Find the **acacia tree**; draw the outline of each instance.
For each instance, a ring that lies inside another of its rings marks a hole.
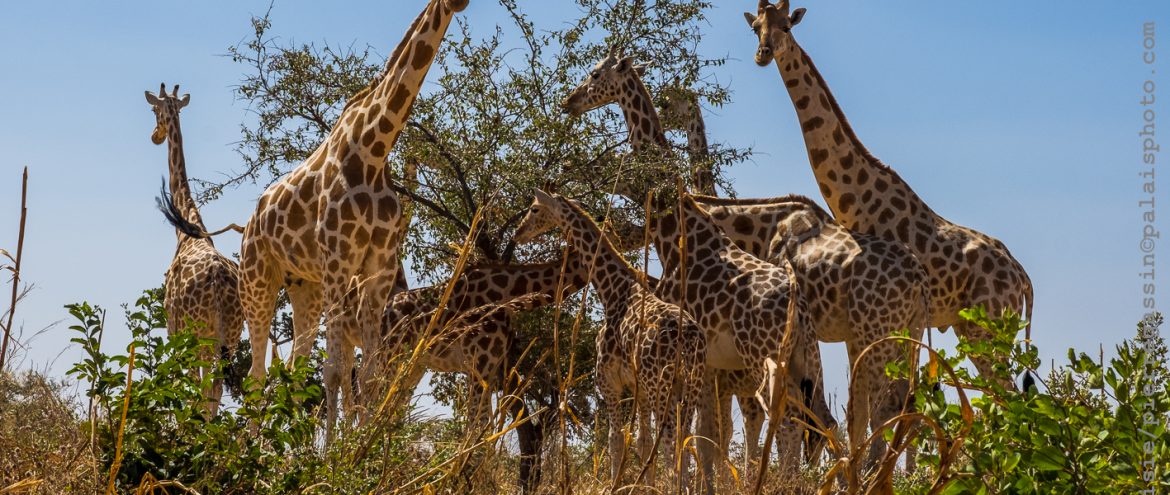
[[[547,258],[560,250],[560,242],[518,247],[510,238],[538,186],[581,200],[588,210],[618,223],[640,223],[637,207],[612,207],[607,192],[616,180],[638,180],[652,173],[644,163],[623,157],[627,132],[621,114],[611,109],[572,119],[562,114],[559,102],[612,46],[650,66],[644,79],[653,94],[668,85],[690,89],[709,105],[722,106],[731,96],[706,70],[724,64],[724,58],[703,58],[697,50],[709,2],[702,0],[625,1],[621,0],[564,0],[566,10],[576,10],[576,18],[555,26],[536,26],[518,0],[498,0],[511,22],[483,32],[457,16],[458,27],[443,44],[427,86],[416,101],[412,118],[387,162],[389,168],[399,171],[408,159],[421,164],[417,191],[398,190],[414,200],[414,220],[404,250],[416,280],[437,284],[448,278],[458,254],[452,246],[463,243],[477,214],[482,216],[474,240],[474,259],[503,264]],[[268,184],[304,160],[328,134],[346,99],[364,87],[383,65],[368,47],[284,43],[275,38],[268,13],[252,19],[252,36],[228,52],[246,71],[235,93],[254,115],[241,125],[242,139],[237,147],[245,166],[222,180],[199,180],[202,200],[211,200],[242,183]],[[576,435],[589,435],[593,406],[592,370],[596,310],[573,332],[574,311],[565,311],[558,323],[549,309],[525,318],[517,325],[521,344],[536,343],[516,369],[529,370],[539,362],[558,371],[536,373],[524,397],[532,406],[554,409],[565,399],[576,421],[566,423]],[[749,156],[746,151],[718,144],[705,159],[716,172]],[[452,397],[450,381],[438,380],[438,398]]]

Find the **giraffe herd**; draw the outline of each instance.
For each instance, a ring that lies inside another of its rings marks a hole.
[[[412,355],[422,367],[407,373],[405,392],[411,392],[426,369],[467,373],[473,422],[485,425],[491,396],[505,386],[513,342],[512,314],[556,303],[590,285],[603,308],[603,328],[597,337],[596,384],[608,417],[610,474],[616,486],[632,462],[624,443],[629,395],[638,414],[637,453],[642,463],[659,455],[679,483],[687,483],[693,461],[710,491],[719,461],[729,455],[731,396],[737,397],[744,419],[747,457],[759,462],[759,436],[764,416],[771,417],[783,470],[794,470],[802,454],[815,463],[825,436],[837,426],[826,396],[819,342],[846,342],[854,384],[845,413],[845,431],[855,453],[869,433],[903,411],[909,384],[886,376],[887,364],[912,358],[909,349],[882,339],[901,330],[918,339],[927,328],[954,328],[961,337],[987,339],[984,331],[959,319],[958,310],[979,305],[1031,314],[1032,286],[1027,274],[1001,241],[938,216],[895,171],[866,150],[794,32],[806,10],[764,0],[745,18],[758,39],[755,61],[762,67],[774,61],[800,122],[809,160],[828,212],[810,198],[793,195],[748,200],[716,197],[715,171],[708,165],[706,132],[698,99],[677,87],[654,99],[641,79],[645,69],[615,47],[561,103],[570,118],[613,104],[623,112],[633,157],[647,162],[652,176],[610,184],[613,193],[648,207],[648,240],[617,239],[574,199],[539,190],[513,238],[523,244],[558,229],[568,244],[563,259],[545,263],[472,266],[448,283],[408,290],[399,257],[411,216],[386,164],[454,15],[467,7],[467,0],[430,0],[374,80],[347,102],[332,130],[314,153],[262,194],[243,232],[239,265],[216,251],[187,185],[178,112],[190,101],[175,90],[145,94],[156,116],[153,143],[168,143],[169,181],[161,206],[178,233],[178,248],[166,275],[165,300],[170,334],[187,324],[217,345],[209,363],[234,351],[246,321],[252,353],[251,377],[263,379],[277,294],[283,289],[291,302],[294,324],[293,358],[309,356],[323,323],[327,358],[324,371],[330,436],[339,416],[362,421],[376,409],[395,361]],[[623,249],[649,243],[657,251],[662,271],[657,280],[627,262]],[[677,160],[665,130],[686,130],[689,160]],[[215,415],[223,388],[218,380],[206,394],[208,413]],[[886,449],[880,441],[871,443],[864,465],[872,462]],[[355,346],[363,349],[363,364],[355,366]],[[974,361],[985,375],[995,363]],[[695,449],[682,448],[695,430]],[[647,462],[648,479],[655,480],[654,462]]]

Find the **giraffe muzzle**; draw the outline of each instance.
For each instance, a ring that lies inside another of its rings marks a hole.
[[[757,51],[755,57],[755,61],[758,66],[764,67],[768,65],[773,59],[773,50],[769,47],[765,46],[761,46]]]
[[[469,4],[469,0],[445,0],[444,2],[446,6],[454,12],[460,12],[464,10]]]

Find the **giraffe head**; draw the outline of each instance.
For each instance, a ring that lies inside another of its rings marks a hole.
[[[780,0],[774,5],[767,0],[760,0],[757,14],[745,13],[745,17],[749,25],[759,38],[759,46],[755,55],[755,61],[760,66],[767,66],[777,54],[784,53],[795,45],[791,32],[792,27],[800,23],[807,9],[799,8],[790,12],[790,0]]]
[[[452,11],[456,13],[463,11],[469,4],[469,0],[444,0],[444,5]]]
[[[145,97],[156,116],[156,125],[151,135],[151,139],[154,144],[159,145],[166,141],[168,130],[178,119],[179,111],[190,102],[190,94],[184,95],[180,98],[178,94],[179,85],[175,85],[172,94],[168,95],[165,91],[165,83],[160,83],[160,90],[158,96],[145,90]]]
[[[633,57],[622,57],[615,46],[605,58],[598,62],[591,70],[589,76],[562,101],[562,110],[574,117],[578,117],[587,112],[618,101],[629,92],[626,87],[644,74],[646,66],[634,64]]]
[[[680,85],[676,84],[663,88],[656,99],[659,117],[664,129],[673,130],[686,130],[693,114],[694,109],[698,106],[698,97],[695,92]]]
[[[535,192],[535,197],[526,215],[522,220],[513,237],[518,244],[525,244],[531,242],[541,235],[557,227],[559,218],[558,212],[562,206],[563,201],[567,201],[563,197],[545,192],[538,189]]]

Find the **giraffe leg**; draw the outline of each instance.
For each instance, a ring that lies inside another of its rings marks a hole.
[[[266,370],[266,361],[271,324],[275,311],[275,306],[281,283],[276,270],[254,243],[245,243],[241,249],[241,272],[238,286],[241,304],[248,329],[252,361],[248,375],[255,381],[254,386],[263,387],[263,380]]]
[[[765,415],[763,406],[755,394],[748,395],[744,394],[737,397],[744,424],[744,444],[746,461],[743,465],[744,473],[754,473],[755,466],[760,463],[760,437]],[[750,475],[743,479],[753,479]]]
[[[805,416],[804,421],[816,429],[804,428],[804,434],[808,436],[804,443],[806,461],[815,466],[819,466],[824,449],[827,443],[827,435],[834,431],[838,424],[828,404],[824,382],[824,371],[818,342],[814,339],[809,339],[805,342],[806,350],[801,355],[804,359],[799,361],[803,369],[802,376],[798,390],[803,401],[804,406],[811,411],[812,417]]]
[[[703,439],[698,442],[697,449],[699,456],[699,465],[705,492],[709,494],[714,493],[716,476],[715,464],[722,461],[719,457],[719,450],[721,446],[718,441],[719,431],[721,427],[718,410],[721,406],[716,395],[716,379],[717,371],[704,368],[705,372],[698,379],[701,388],[697,403],[697,413],[698,435]]]
[[[491,404],[492,392],[475,376],[467,376],[468,431],[473,432],[479,437],[489,436],[490,417],[492,409]]]
[[[651,486],[655,484],[657,472],[657,462],[653,457],[654,442],[658,432],[652,427],[652,417],[646,392],[640,390],[634,402],[634,413],[637,417],[639,425],[639,432],[637,440],[640,460],[639,470],[646,467],[646,474],[642,479],[642,483]]]
[[[730,443],[733,433],[732,402],[730,384],[730,372],[726,370],[719,370],[717,379],[719,384],[717,392],[713,397],[714,409],[718,428],[716,437],[708,439],[701,439],[702,442],[716,442],[717,448],[717,458],[712,461],[721,464],[726,463],[729,457]],[[725,469],[719,469],[719,473],[726,473]]]
[[[623,463],[626,459],[627,449],[623,432],[628,408],[624,406],[621,400],[620,388],[616,387],[610,380],[606,378],[605,368],[598,366],[599,378],[597,385],[598,392],[606,406],[608,418],[608,443],[610,462],[611,479],[615,486],[620,486],[621,472]]]
[[[309,356],[317,339],[323,308],[323,297],[321,284],[300,281],[292,284],[286,289],[292,307],[293,317],[293,329],[294,347],[288,365],[292,366],[295,362],[296,358]]]
[[[367,397],[379,390],[377,382],[379,365],[367,366],[370,361],[377,358],[382,345],[381,326],[382,316],[392,294],[401,268],[398,262],[397,245],[386,256],[370,256],[365,263],[366,273],[377,274],[359,285],[361,295],[357,309],[358,325],[350,336],[355,339],[354,344],[361,346],[365,357],[361,367],[357,372],[359,391],[363,404],[368,401]],[[358,414],[360,420],[364,420],[366,415],[364,411]]]
[[[860,446],[867,437],[872,389],[875,385],[875,373],[881,373],[884,377],[884,369],[874,369],[873,364],[878,362],[873,355],[873,351],[867,356],[864,363],[858,361],[860,354],[868,345],[868,341],[847,342],[847,350],[853,375],[851,379],[849,399],[846,409],[846,430],[850,446],[848,457],[850,458],[852,467],[859,467]]]

